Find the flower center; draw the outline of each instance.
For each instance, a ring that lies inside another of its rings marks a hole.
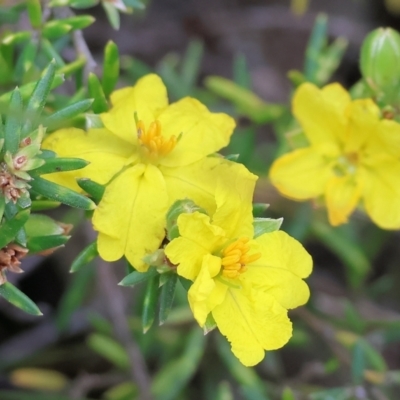
[[[137,130],[139,141],[141,145],[142,155],[149,160],[154,160],[166,155],[171,152],[174,148],[177,142],[176,136],[171,136],[170,138],[166,139],[162,136],[161,131],[161,123],[157,120],[153,121],[150,125],[147,130],[142,120],[137,122]]]
[[[336,164],[334,168],[334,171],[337,176],[354,175],[357,169],[358,159],[358,154],[354,152],[352,153],[348,153],[339,157]]]
[[[247,270],[246,264],[250,263],[257,260],[261,257],[261,253],[248,254],[250,247],[248,243],[250,239],[246,237],[242,237],[237,240],[229,245],[223,250],[222,255],[222,276],[229,278],[235,278]]]

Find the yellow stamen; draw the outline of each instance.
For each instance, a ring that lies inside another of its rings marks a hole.
[[[144,124],[141,120],[137,122],[137,130],[138,138],[142,148],[144,156],[151,159],[156,159],[159,157],[165,156],[173,150],[177,142],[177,138],[174,135],[167,139],[162,136],[162,131],[160,122],[156,120],[151,123],[147,130]]]
[[[249,254],[250,246],[248,243],[250,239],[246,237],[242,237],[237,240],[229,245],[223,250],[221,263],[222,267],[222,275],[225,277],[234,279],[247,270],[246,264],[250,263],[255,261],[261,257],[261,253]]]

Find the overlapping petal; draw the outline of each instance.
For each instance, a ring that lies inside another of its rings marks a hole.
[[[221,258],[209,254],[205,254],[202,259],[202,264],[195,280],[188,293],[188,298],[191,309],[195,318],[200,326],[204,326],[208,315],[214,308],[224,300],[227,287],[224,285],[220,285],[213,279],[219,271],[221,266]],[[212,292],[218,292],[214,294],[214,296]]]
[[[400,209],[399,205],[400,193],[400,163],[397,159],[390,157],[385,157],[380,159],[377,159],[366,168],[361,171],[362,176],[365,183],[363,190],[363,196],[365,209],[368,214],[375,224],[385,229],[400,229]]]
[[[343,151],[348,154],[351,153],[357,153],[369,144],[372,144],[371,140],[376,136],[376,131],[380,122],[380,111],[377,105],[370,99],[354,100],[347,108],[346,112],[348,116],[348,125],[347,134],[344,142]],[[376,151],[373,145],[371,151]]]
[[[215,249],[222,246],[226,240],[225,233],[220,227],[211,224],[209,216],[196,212],[192,214],[181,214],[178,219],[179,232],[181,236],[170,243],[166,248],[165,252],[167,256],[174,264],[178,264],[178,274],[193,281],[198,275],[205,255],[213,253]]]
[[[217,209],[212,218],[214,224],[220,227],[224,230],[227,237],[232,238],[244,236],[252,238],[254,232],[252,206],[253,194],[257,177],[249,172],[245,167],[239,164],[229,163],[224,163],[219,168],[219,178],[217,187],[215,193],[215,198]]]
[[[345,111],[351,100],[347,91],[340,84],[334,84],[328,85],[321,90],[314,85],[306,83],[299,87],[293,98],[293,113],[300,123],[303,129],[305,134],[312,145],[328,142],[337,143],[342,140],[346,133],[346,129],[347,119]]]
[[[145,255],[154,252],[160,245],[165,235],[165,216],[168,206],[168,200],[164,178],[158,169],[152,165],[139,164],[128,168],[117,176],[107,187],[102,199],[93,216],[93,224],[95,229],[99,231],[98,248],[100,256],[107,261],[114,261],[125,255],[129,262],[139,271],[144,271],[149,267],[141,260]]]
[[[273,350],[282,347],[290,339],[292,332],[292,326],[290,321],[287,316],[287,311],[269,294],[260,290],[256,290],[251,287],[247,287],[240,290],[232,289],[228,290],[224,300],[221,304],[215,307],[213,311],[213,317],[220,331],[230,341],[233,352],[245,366],[252,366],[258,363],[264,358],[264,350]]]
[[[349,217],[356,207],[360,200],[362,192],[362,187],[359,176],[358,178],[352,175],[346,175],[344,176],[332,177],[329,182],[326,189],[326,200],[328,211],[329,220],[332,225],[336,226],[347,222]]]
[[[124,165],[134,160],[133,146],[125,141],[113,136],[105,129],[92,129],[87,132],[74,128],[68,128],[59,130],[45,138],[41,148],[54,151],[59,157],[73,157],[85,159],[91,163],[85,168],[78,170],[47,174],[46,179],[70,188],[77,191],[82,191],[76,183],[76,179],[86,177],[105,185],[113,176],[117,172],[122,169]]]
[[[283,194],[288,197],[299,200],[311,199],[324,193],[325,187],[332,174],[332,160],[334,160],[334,155],[338,153],[338,149],[334,146],[326,146],[322,147],[310,147],[299,149],[284,155],[276,160],[272,165],[270,171],[270,178],[273,185]]]
[[[238,164],[231,162],[219,157],[207,157],[195,163],[179,168],[159,167],[164,177],[166,183],[170,206],[177,200],[188,198],[193,200],[201,207],[205,208],[209,214],[213,214],[216,208],[215,197],[215,193],[217,182],[221,179],[222,173],[233,174],[240,171],[243,167]],[[252,179],[252,174],[248,173],[243,179]]]
[[[282,231],[271,232],[264,234],[255,239],[258,246],[253,250],[261,253],[261,258],[247,265],[248,269],[240,278],[253,286],[253,287],[266,292],[277,300],[281,305],[287,309],[295,308],[306,303],[309,297],[309,289],[303,278],[308,277],[312,269],[312,260],[309,254],[300,243]]]
[[[211,113],[204,105],[194,98],[185,98],[172,104],[159,115],[157,119],[161,122],[163,136],[167,138],[173,136],[180,137],[179,141],[174,149],[166,156],[159,161],[162,166],[175,167],[187,165],[197,161],[219,150],[227,145],[233,132],[235,125],[234,120],[226,114],[220,113]]]
[[[120,138],[130,143],[137,144],[137,129],[135,121],[135,112],[139,120],[143,121],[147,128],[168,105],[168,100],[166,88],[161,79],[156,74],[149,74],[139,80],[133,88],[119,90],[111,96],[113,107],[107,112],[101,114],[101,119],[105,127],[115,135]]]

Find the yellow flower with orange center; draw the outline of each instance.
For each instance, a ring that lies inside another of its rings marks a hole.
[[[194,281],[188,292],[189,304],[196,320],[203,328],[210,313],[219,330],[231,343],[232,351],[245,366],[255,365],[263,359],[265,350],[273,350],[281,347],[290,339],[292,332],[291,323],[287,315],[287,310],[305,304],[309,297],[309,289],[303,279],[310,274],[312,267],[312,259],[301,244],[282,231],[265,233],[254,238],[252,211],[252,202],[253,185],[249,182],[228,180],[217,185],[216,194],[217,209],[212,218],[202,213],[182,214],[178,217],[179,237],[171,241],[165,248],[165,254],[171,262],[177,265],[177,273],[187,279]]]
[[[141,272],[148,268],[142,258],[154,252],[160,245],[165,236],[166,212],[173,202],[179,199],[190,198],[210,213],[216,209],[214,195],[216,183],[221,175],[234,175],[239,179],[254,181],[255,177],[242,166],[217,157],[208,157],[228,144],[235,124],[232,118],[223,113],[212,113],[196,99],[188,97],[169,105],[165,86],[157,75],[151,74],[140,79],[135,86],[118,90],[111,95],[112,106],[110,111],[100,115],[104,128],[85,131],[77,129],[62,129],[48,136],[43,143],[43,148],[55,151],[59,156],[76,157],[90,161],[90,165],[79,171],[56,173],[47,175],[48,179],[78,190],[75,178],[87,177],[106,186],[104,195],[93,215],[93,224],[98,233],[98,249],[101,257],[108,261],[114,261],[125,255],[131,264]]]
[[[323,196],[327,206],[329,218],[332,225],[344,224],[358,205],[363,207],[374,223],[383,228],[390,229],[400,229],[400,124],[392,120],[381,119],[379,107],[370,99],[352,100],[345,89],[338,84],[332,84],[320,89],[306,82],[298,88],[293,99],[293,112],[302,127],[309,142],[309,146],[295,150],[278,158],[271,167],[270,172],[271,183],[284,195],[295,200],[306,200]]]

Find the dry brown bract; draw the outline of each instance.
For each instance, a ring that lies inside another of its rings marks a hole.
[[[0,285],[5,283],[7,280],[5,274],[6,270],[16,273],[21,273],[24,271],[20,267],[21,262],[19,261],[28,253],[28,249],[22,247],[16,244],[11,243],[6,246],[0,250]]]

